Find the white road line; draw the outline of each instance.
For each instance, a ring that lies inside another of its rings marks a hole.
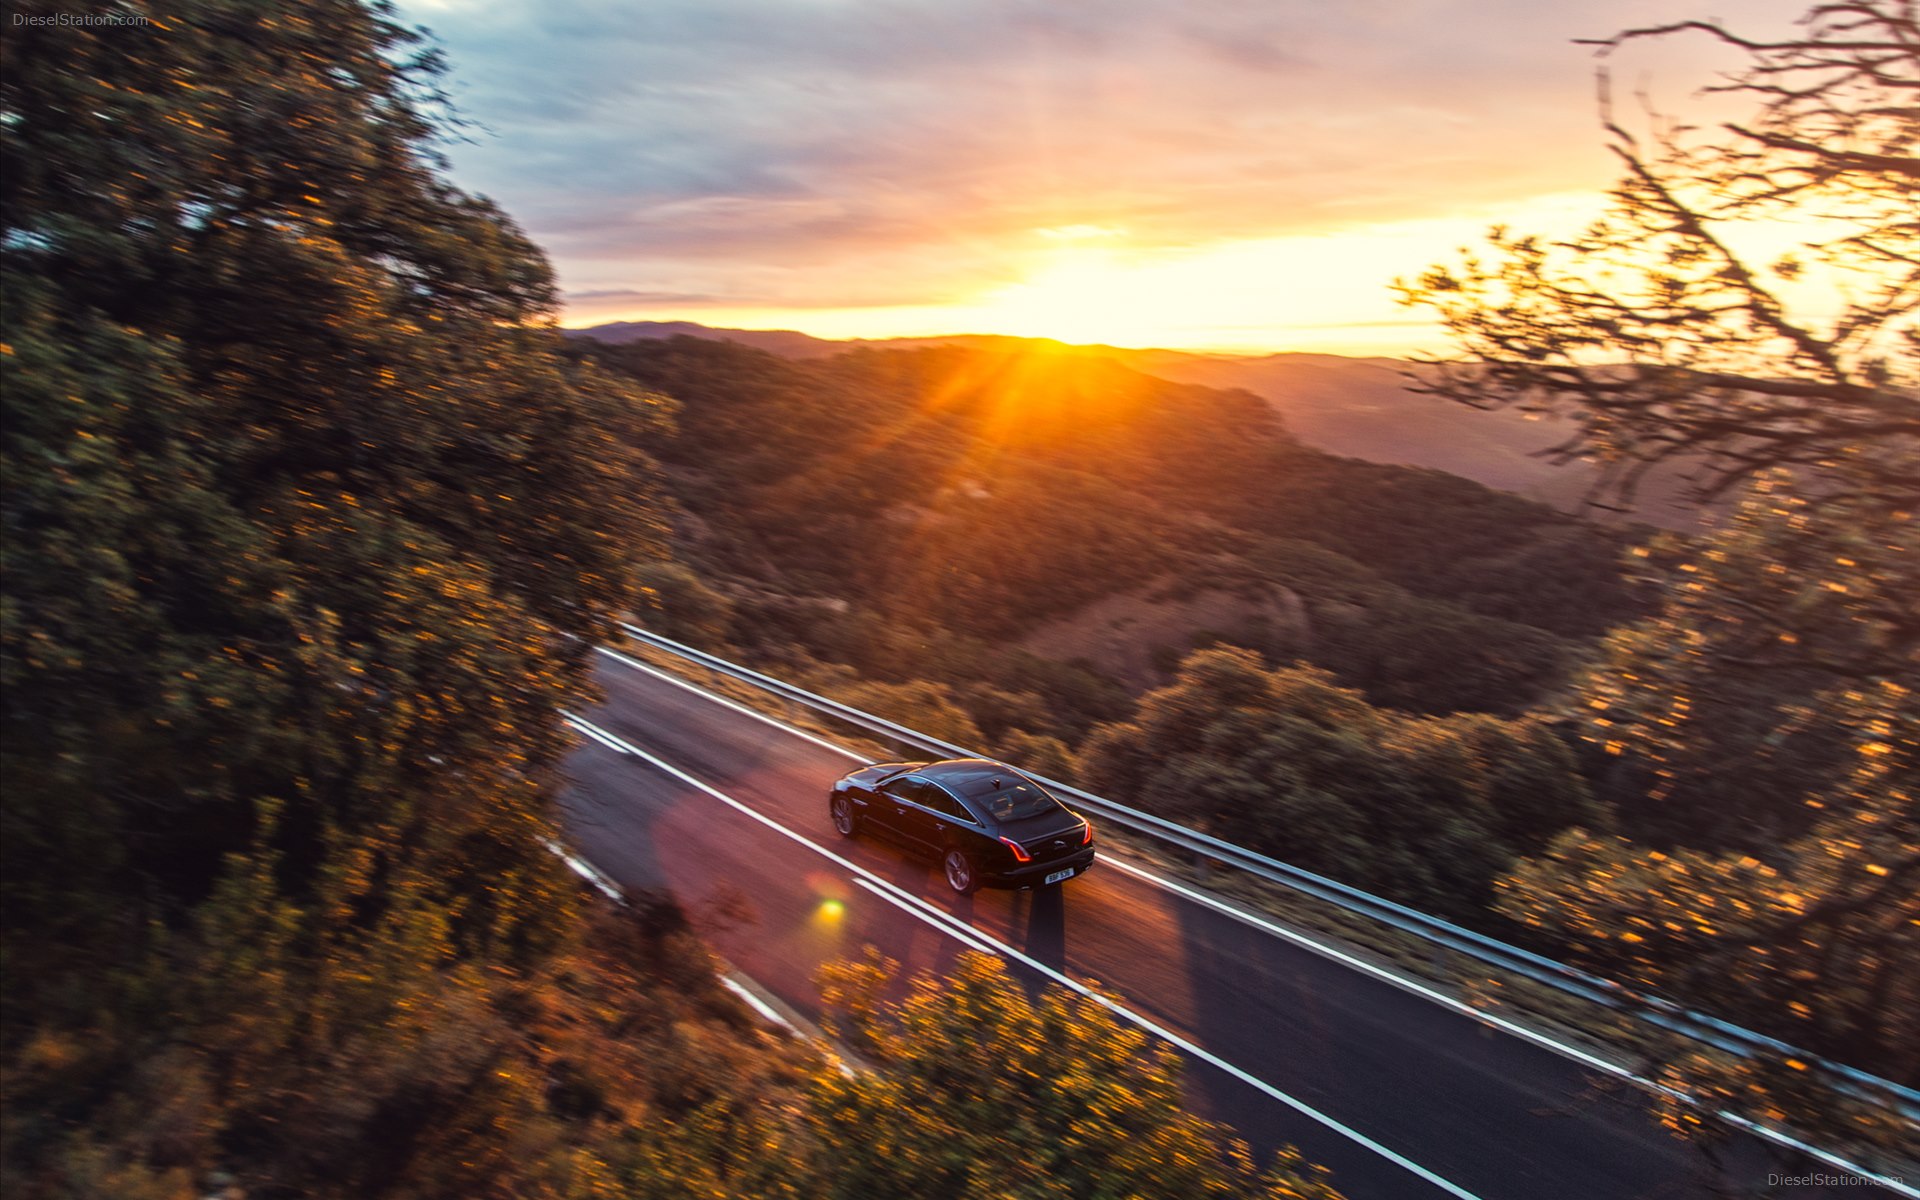
[[[591,864],[578,857],[557,842],[546,839],[545,844],[549,850],[563,860],[567,866],[583,877],[601,892],[619,904],[626,905],[626,900],[623,894],[611,880]]]
[[[800,729],[781,720],[703,688],[673,674],[637,660],[606,647],[595,647],[603,654],[633,669],[651,675],[695,693],[705,699],[761,721],[837,754],[862,763],[872,762],[871,757],[839,745],[808,731]]]
[[[1182,896],[1448,1008],[1460,1012],[1572,1060],[1691,1105],[1695,1103],[1689,1096],[1636,1074],[1619,1065],[1517,1023],[1476,1008],[1450,996],[1205,895],[1108,855],[1102,860]],[[1900,1178],[1889,1176],[1728,1111],[1720,1110],[1714,1115],[1767,1141],[1802,1152],[1830,1166],[1868,1179],[1911,1200],[1920,1200],[1920,1189]],[[857,762],[867,763],[868,757],[707,690],[667,672],[604,647],[597,647],[602,653],[634,669],[652,675]],[[569,713],[568,720],[609,747],[659,764],[658,760],[589,726]],[[857,871],[855,867],[809,842],[805,843]]]
[[[730,975],[723,974],[719,977],[720,983],[765,1020],[796,1034],[800,1032],[794,1024],[765,1001]]]
[[[623,746],[602,733],[597,728],[575,716],[562,710],[562,716],[570,725],[599,743],[623,754],[627,753]]]
[[[1480,1200],[1477,1196],[1298,1099],[1140,1015],[904,891],[843,856],[837,854],[684,771],[604,731],[598,731],[629,754],[724,803],[752,819],[849,871],[860,885],[918,919],[976,949],[1000,955],[1022,963],[1096,1001],[1147,1032],[1223,1070],[1317,1122],[1381,1156],[1461,1200]]]

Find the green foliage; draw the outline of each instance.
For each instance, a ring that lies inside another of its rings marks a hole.
[[[1845,802],[1863,743],[1891,744],[1889,729],[1912,724],[1912,694],[1920,685],[1920,666],[1904,644],[1920,621],[1920,531],[1910,519],[1878,523],[1849,519],[1846,504],[1810,505],[1777,480],[1764,480],[1713,535],[1679,556],[1657,616],[1617,632],[1582,685],[1583,735],[1602,764],[1594,773],[1633,833],[1656,842],[1760,853],[1803,834],[1827,807]],[[1862,713],[1861,696],[1885,697],[1893,710],[1876,717]]]
[[[1499,907],[1511,917],[1556,934],[1582,965],[1912,1087],[1920,1083],[1920,1037],[1910,1016],[1920,1004],[1920,974],[1913,969],[1920,944],[1920,835],[1910,781],[1916,764],[1910,750],[1900,767],[1909,783],[1857,805],[1833,811],[1764,861],[1754,855],[1652,850],[1629,841],[1572,831],[1499,882]],[[1889,1150],[1910,1149],[1910,1128],[1884,1106],[1858,1103],[1834,1092],[1835,1081],[1802,1060],[1735,1060],[1676,1039],[1654,1051],[1654,1068],[1663,1082],[1710,1100],[1710,1107],[1776,1117],[1792,1112],[1798,1125]],[[1677,1106],[1666,1115],[1683,1132],[1698,1126],[1698,1115]]]
[[[562,633],[593,640],[628,594],[630,558],[652,537],[645,466],[611,436],[608,423],[645,405],[631,390],[552,354],[550,281],[537,252],[490,206],[450,190],[434,176],[416,98],[423,67],[396,64],[406,39],[378,15],[347,4],[231,12],[190,7],[143,34],[133,57],[120,33],[81,26],[32,27],[8,42],[4,280],[10,361],[5,448],[11,518],[5,658],[8,744],[39,803],[9,806],[22,853],[7,874],[24,893],[58,895],[66,863],[30,852],[61,825],[66,795],[105,797],[100,837],[142,847],[119,886],[167,906],[203,896],[223,855],[246,843],[257,796],[286,802],[284,882],[299,893],[321,888],[320,863],[356,838],[447,855],[464,938],[501,935],[493,870],[526,853],[536,790],[523,782],[565,745],[551,708],[581,694],[581,651],[556,648]]]
[[[901,684],[924,678],[953,688],[955,698],[990,738],[1016,723],[1065,738],[1078,737],[1094,724],[1124,714],[1131,701],[1119,683],[1085,663],[1063,663],[983,640],[920,627],[892,624],[874,613],[836,601],[754,598],[739,603],[733,632],[742,653],[798,680],[815,672],[821,659],[848,667],[854,676]],[[833,681],[844,683],[847,677],[836,674]]]
[[[1548,507],[1441,472],[1317,455],[1298,455],[1238,490],[1216,492],[1213,506],[1228,520],[1261,533],[1280,533],[1336,551],[1422,598],[1446,601],[1478,614],[1523,623],[1566,637],[1593,637],[1644,608],[1645,600],[1623,577],[1618,560],[1640,537],[1637,532],[1596,527]]]
[[[1331,671],[1344,683],[1363,689],[1375,704],[1430,714],[1469,711],[1517,714],[1538,703],[1564,681],[1575,660],[1569,644],[1537,628],[1468,612],[1457,606],[1414,597],[1397,591],[1379,593],[1374,603],[1365,608],[1313,605],[1315,637],[1306,657]]]
[[[1174,685],[1143,696],[1132,721],[1098,728],[1082,750],[1080,761],[1086,786],[1230,840],[1374,891],[1469,920],[1479,916],[1494,879],[1519,850],[1597,814],[1565,746],[1534,720],[1507,721],[1492,717],[1420,718],[1375,708],[1356,692],[1336,687],[1325,672],[1299,668],[1271,670],[1249,651],[1218,648],[1187,658]]]
[[[895,966],[877,958],[829,966],[822,974],[822,992],[837,1014],[834,1027],[880,1067],[874,1074],[818,1077],[808,1115],[824,1141],[860,1147],[823,1163],[815,1196],[859,1200],[877,1196],[1018,1200],[1063,1197],[1254,1197],[1338,1200],[1322,1172],[1306,1166],[1289,1150],[1264,1174],[1225,1129],[1183,1111],[1176,1057],[1094,1001],[1053,986],[1031,1001],[996,958],[968,951],[945,981],[917,978],[905,999],[891,1004],[882,998]]]
[[[675,561],[644,564],[635,571],[634,617],[642,626],[667,637],[697,645],[723,644],[731,625],[734,606],[729,599],[709,586],[689,567]]]
[[[1690,463],[1702,499],[1740,498],[1739,508],[1701,545],[1671,549],[1659,612],[1614,636],[1580,691],[1596,779],[1636,842],[1571,834],[1502,882],[1502,907],[1602,969],[1863,1067],[1915,1082],[1915,985],[1920,733],[1920,582],[1914,514],[1920,502],[1920,336],[1911,302],[1920,267],[1912,205],[1917,130],[1905,98],[1920,81],[1914,6],[1898,0],[1813,5],[1792,36],[1759,42],[1705,21],[1630,30],[1603,43],[1610,55],[1647,40],[1699,35],[1743,52],[1746,63],[1707,90],[1750,110],[1712,123],[1660,117],[1645,137],[1602,113],[1623,173],[1604,217],[1564,244],[1499,228],[1486,253],[1433,269],[1402,290],[1410,302],[1435,308],[1464,356],[1434,373],[1433,390],[1473,405],[1559,412],[1575,418],[1563,456],[1596,456],[1611,468],[1616,495],[1661,462]],[[1708,1102],[1840,1142],[1893,1141],[1903,1134],[1885,1114],[1838,1100],[1804,1061],[1779,1057],[1721,1058],[1687,1046],[1661,1055],[1650,1069]],[[1799,245],[1765,262],[1749,253],[1755,230],[1795,229]]]
[[[1588,707],[1581,734],[1614,764],[1605,785],[1623,794],[1623,828],[1670,851],[1623,840],[1570,839],[1503,882],[1503,906],[1615,973],[1866,1068],[1920,1077],[1920,1049],[1901,1014],[1911,1011],[1920,853],[1920,744],[1920,663],[1892,652],[1920,594],[1915,562],[1920,543],[1909,520],[1872,533],[1840,518],[1850,504],[1820,510],[1766,482],[1680,567],[1657,617],[1617,634],[1582,690]],[[1672,1067],[1761,1111],[1782,1106],[1779,1079],[1688,1059]],[[1786,1091],[1792,1112],[1820,1112],[1794,1085]]]
[[[1059,738],[1016,729],[1011,731],[994,744],[993,755],[1026,771],[1048,778],[1069,783],[1074,781],[1078,772],[1077,759],[1071,748]]]
[[[923,681],[899,684],[854,682],[828,688],[831,697],[851,706],[917,730],[937,739],[969,749],[984,745],[985,740],[980,730],[945,685]]]
[[[491,206],[440,181],[431,149],[431,67],[380,9],[351,4],[183,4],[138,31],[78,25],[23,26],[5,40],[0,166],[0,296],[4,301],[7,592],[0,622],[6,786],[4,852],[7,1108],[8,1192],[33,1195],[121,1185],[162,1194],[199,1186],[218,1163],[243,1164],[250,1191],[337,1179],[341,1194],[535,1194],[547,1165],[538,1089],[492,1069],[507,1026],[485,1015],[500,989],[536,977],[574,938],[575,886],[544,849],[550,770],[570,743],[554,712],[591,694],[585,654],[629,600],[632,567],[661,537],[648,465],[613,433],[656,422],[659,402],[557,353],[551,279],[539,253]]]

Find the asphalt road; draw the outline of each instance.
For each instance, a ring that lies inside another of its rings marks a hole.
[[[858,879],[855,867],[924,900],[1045,968],[1116,991],[1130,1009],[1237,1069],[1237,1074],[1189,1054],[1188,1086],[1205,1112],[1230,1123],[1262,1152],[1289,1142],[1334,1171],[1336,1184],[1353,1199],[1466,1195],[1485,1200],[1668,1200],[1715,1195],[1702,1156],[1655,1125],[1641,1094],[1565,1058],[1323,956],[1105,861],[1059,889],[954,896],[931,863],[914,860],[886,841],[839,838],[826,817],[827,787],[856,764],[848,757],[673,682],[602,658],[606,702],[581,717],[660,761],[656,764],[590,740],[569,761],[564,808],[569,838],[579,855],[623,887],[671,890],[727,960],[801,1014],[819,1016],[812,976],[821,963],[874,945],[912,971],[942,970],[965,948],[958,939]],[[1738,1149],[1729,1179],[1740,1195],[1783,1168],[1752,1143]],[[703,783],[764,817],[757,820],[685,778]],[[1014,971],[1038,986],[1043,974],[1018,963]],[[1854,1187],[1849,1195],[1889,1195],[1880,1189]]]

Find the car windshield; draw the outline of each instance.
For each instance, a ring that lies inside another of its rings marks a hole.
[[[984,809],[994,820],[1002,822],[1018,820],[1042,814],[1055,808],[1057,803],[1052,796],[1036,784],[1017,776],[981,776],[966,781],[959,790],[977,807]]]

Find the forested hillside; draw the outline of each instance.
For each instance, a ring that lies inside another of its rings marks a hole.
[[[1161,629],[1162,667],[1217,636],[1325,666],[1382,702],[1426,712],[1523,710],[1562,683],[1585,642],[1640,610],[1619,562],[1632,537],[1440,473],[1339,459],[1302,446],[1255,396],[1155,380],[1092,352],[951,348],[857,352],[799,363],[728,343],[680,338],[576,349],[600,365],[678,399],[677,433],[657,446],[685,509],[680,555],[711,582],[730,581],[743,597],[834,599],[798,636],[830,657],[889,638],[835,628],[877,623],[939,640],[1036,650],[1035,631],[1115,596],[1135,596],[1149,610],[1172,594],[1219,590],[1250,597],[1285,592],[1302,619]],[[869,649],[860,664],[897,677],[912,664],[879,661]]]
[[[1489,413],[1442,402],[1416,390],[1417,365],[1404,360],[1290,352],[1258,355],[1102,346],[1068,346],[1046,339],[969,335],[832,341],[789,330],[714,328],[690,321],[616,321],[573,330],[568,334],[614,345],[682,336],[730,342],[793,359],[820,359],[856,349],[916,349],[940,346],[1009,351],[1022,347],[1097,353],[1129,368],[1170,381],[1254,392],[1284,419],[1303,443],[1338,456],[1439,470],[1573,512],[1590,511],[1601,472],[1593,461],[1564,462],[1547,452],[1576,434],[1572,422],[1535,413]],[[1606,496],[1607,507],[1652,524],[1688,530],[1701,527],[1701,510],[1684,496],[1687,469],[1678,465],[1643,482],[1633,498]]]

